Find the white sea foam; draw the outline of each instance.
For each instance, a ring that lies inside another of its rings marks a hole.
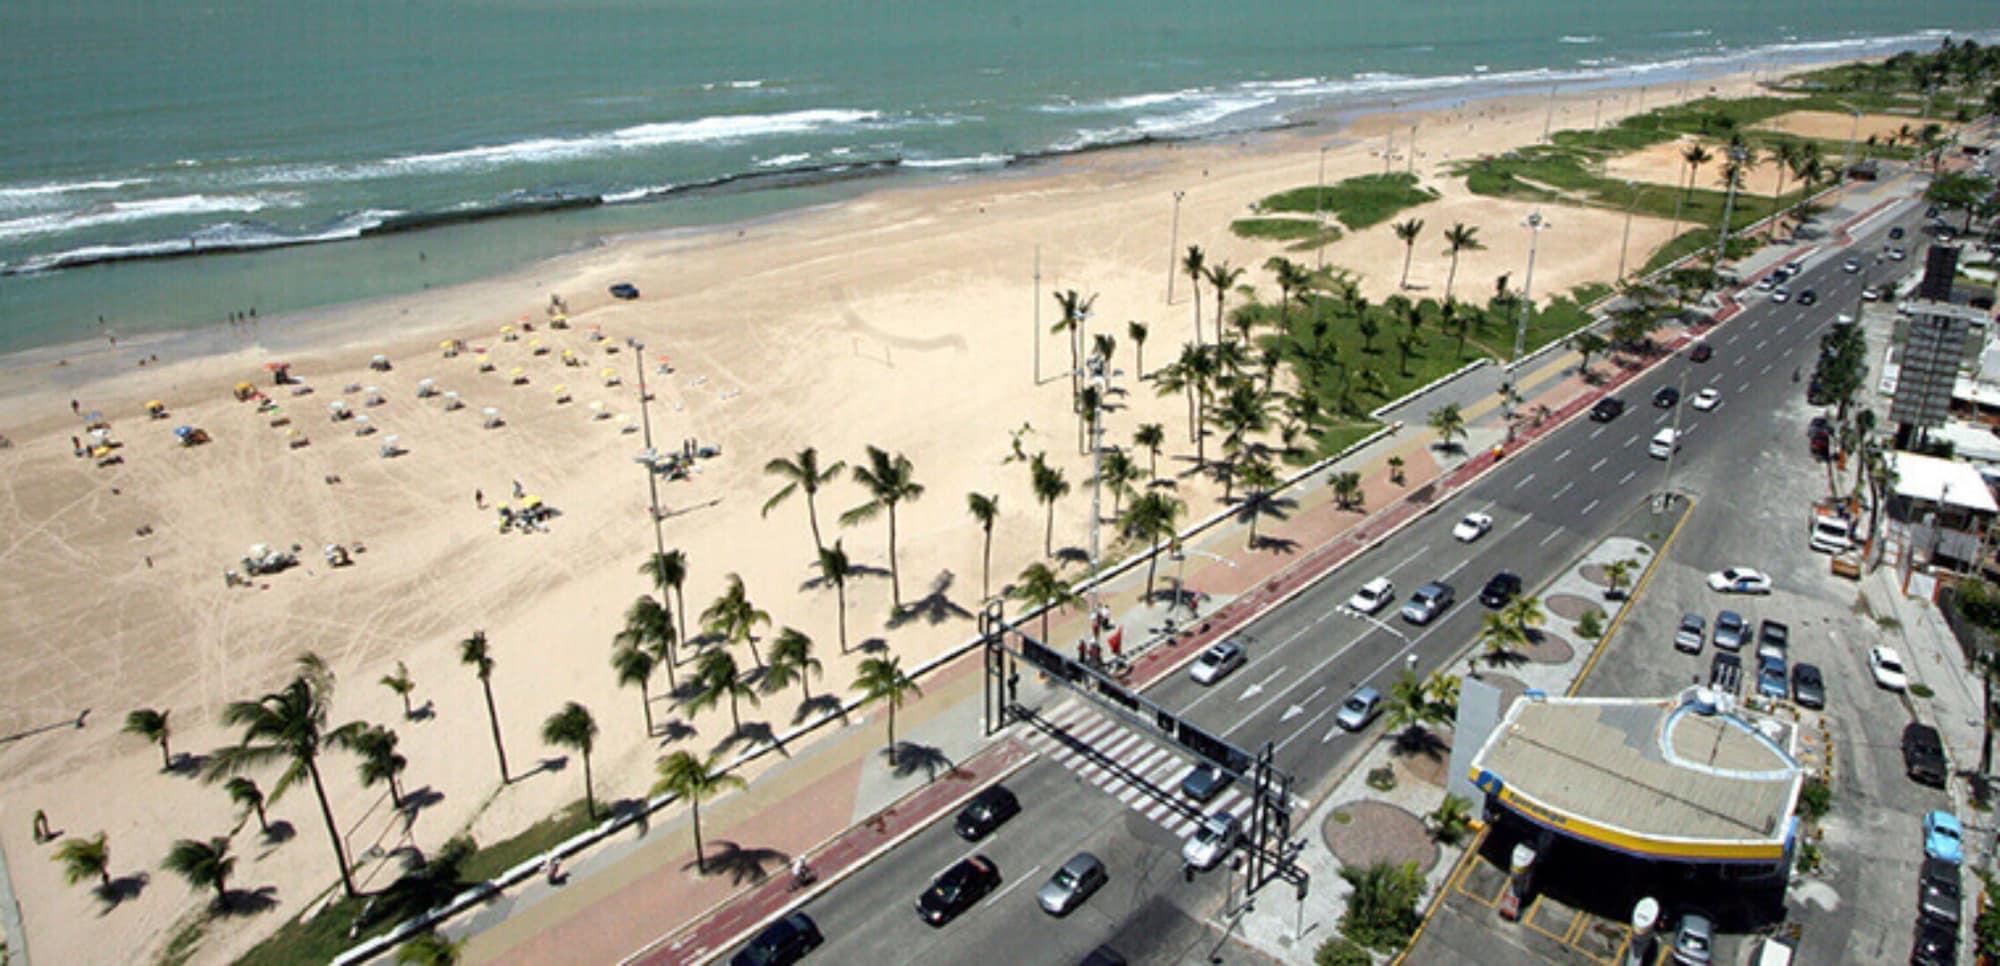
[[[149,183],[151,179],[141,178],[125,179],[104,179],[69,182],[53,182],[38,184],[0,187],[0,205],[15,204],[75,193],[107,191]]]
[[[662,184],[604,193],[603,199],[606,204],[622,204],[641,200],[651,196],[672,190],[673,184]]]
[[[1559,38],[1559,43],[1575,45],[1587,45],[1601,43],[1602,37],[1594,35],[1564,35]]]
[[[788,153],[756,161],[752,165],[758,168],[780,168],[792,166],[810,159],[811,155],[807,153]]]
[[[928,169],[966,167],[983,167],[1003,165],[1013,160],[1011,155],[987,153],[974,156],[933,159],[911,158],[903,160],[902,165],[906,167]]]
[[[0,264],[0,271],[9,274],[31,274],[78,264],[162,256],[193,252],[244,250],[350,239],[404,212],[391,209],[370,209],[345,216],[320,229],[301,234],[286,234],[267,227],[230,222],[207,226],[185,236],[170,240],[123,244],[90,245],[32,257],[16,263]]]
[[[286,196],[231,195],[223,196],[184,195],[178,196],[115,202],[78,209],[40,214],[0,221],[0,240],[10,239],[167,217],[226,212],[254,212],[276,205],[296,204],[296,199]]]
[[[736,80],[720,82],[709,82],[701,85],[704,90],[728,89],[751,90],[762,88],[767,82],[761,79],[751,79],[749,80]]]

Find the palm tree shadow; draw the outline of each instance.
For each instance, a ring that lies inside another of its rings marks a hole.
[[[111,879],[107,882],[96,887],[92,891],[101,904],[99,915],[106,915],[122,904],[138,897],[150,881],[150,874],[143,871]]]
[[[730,840],[711,840],[706,858],[707,875],[721,874],[729,876],[732,885],[739,886],[764,882],[769,876],[768,868],[779,867],[789,860],[789,856],[776,850],[762,847],[745,848]],[[691,860],[683,866],[683,871],[697,868],[696,860]]]
[[[1296,539],[1263,534],[1259,534],[1251,550],[1269,550],[1282,555],[1290,555],[1296,553],[1299,543]]]
[[[902,780],[923,771],[927,783],[937,781],[941,773],[948,777],[959,773],[956,764],[938,747],[905,741],[896,743],[893,749],[884,748],[877,751],[887,761],[894,761],[890,766],[892,776]]]
[[[659,740],[659,744],[663,747],[670,744],[695,737],[698,733],[697,729],[689,723],[677,718],[664,722],[656,736]]]
[[[857,578],[886,578],[891,576],[891,571],[885,568],[854,562],[850,562],[847,578],[851,580]],[[830,582],[826,580],[824,574],[818,574],[801,582],[799,590],[816,590],[830,586]],[[809,564],[814,570],[818,570],[818,562],[816,559]]]
[[[405,792],[402,797],[402,810],[412,823],[420,812],[444,800],[445,794],[427,785]]]
[[[605,813],[609,817],[624,818],[629,817],[634,828],[636,836],[642,838],[650,832],[650,814],[645,800],[636,798],[622,798],[606,806]]]
[[[700,694],[703,690],[700,682],[693,677],[690,676],[678,682],[678,685],[670,690],[667,695],[674,703],[685,703]]]
[[[266,842],[274,846],[288,841],[296,836],[296,829],[289,821],[281,819],[270,822],[268,828],[263,831],[260,837]]]
[[[513,776],[508,784],[516,784],[524,782],[538,774],[545,772],[552,773],[558,773],[565,770],[569,759],[568,755],[560,755],[540,759],[534,768],[527,771]]]
[[[1512,650],[1499,651],[1483,654],[1481,658],[1490,668],[1507,669],[1516,667],[1530,663],[1530,659],[1526,654]]]
[[[1429,729],[1416,725],[1412,725],[1397,733],[1393,740],[1392,750],[1395,754],[1407,757],[1420,755],[1439,761],[1450,752],[1450,745],[1434,732]]]
[[[277,906],[276,886],[264,885],[251,890],[229,889],[213,904],[215,909],[223,915],[232,916],[244,916],[263,913]]]
[[[820,694],[801,701],[792,719],[793,724],[800,724],[808,720],[816,720],[830,715],[836,717],[844,724],[847,720],[845,706],[838,695],[830,694]]]
[[[1058,560],[1065,564],[1087,565],[1089,561],[1089,554],[1087,548],[1071,546],[1057,549],[1052,555]]]
[[[853,650],[865,654],[885,654],[890,649],[885,639],[877,637],[864,640],[854,646]]]
[[[758,721],[743,722],[733,733],[717,744],[716,749],[717,753],[725,753],[739,743],[754,747],[761,744],[769,745],[783,757],[790,758],[789,751],[783,741],[775,732],[769,723]]]
[[[941,572],[932,582],[930,593],[924,597],[906,604],[887,619],[886,628],[893,630],[921,617],[932,626],[953,618],[971,619],[972,613],[949,599],[948,592],[955,580],[955,575],[948,569]]]
[[[180,752],[173,755],[172,760],[166,770],[171,773],[185,775],[189,777],[199,776],[210,760],[208,756],[196,753]]]

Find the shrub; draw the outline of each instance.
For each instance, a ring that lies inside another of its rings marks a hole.
[[[1396,788],[1396,781],[1392,767],[1384,766],[1369,770],[1366,777],[1366,783],[1372,788],[1379,791],[1388,791]]]
[[[1933,697],[1934,693],[1932,689],[1921,683],[1913,683],[1909,685],[1908,690],[1911,695],[1918,698],[1927,699]]]
[[[1350,940],[1340,936],[1332,936],[1320,945],[1314,954],[1314,966],[1373,966],[1374,960],[1371,954]]]
[[[1593,607],[1586,611],[1578,622],[1576,628],[1578,635],[1586,639],[1594,640],[1602,636],[1604,629],[1602,625],[1602,612]]]
[[[1414,933],[1420,921],[1417,903],[1427,887],[1415,862],[1398,865],[1379,862],[1365,868],[1344,867],[1339,874],[1354,887],[1347,900],[1347,911],[1339,922],[1342,934],[1359,945],[1382,952],[1392,952],[1402,947]]]
[[[1803,785],[1799,797],[1799,813],[1809,821],[1816,822],[1823,818],[1830,810],[1833,796],[1831,788],[1819,777],[1808,777]]]

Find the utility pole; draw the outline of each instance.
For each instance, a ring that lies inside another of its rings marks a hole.
[[[1031,339],[1034,349],[1034,381],[1037,386],[1041,385],[1040,364],[1040,335],[1041,331],[1040,302],[1041,293],[1040,246],[1034,248],[1034,280],[1033,313]]]
[[[1544,143],[1549,142],[1555,98],[1557,87],[1552,84],[1548,97],[1544,128],[1540,140]]]
[[[1850,112],[1852,116],[1852,124],[1849,138],[1843,156],[1841,179],[1841,196],[1843,200],[1847,194],[1853,168],[1855,164],[1854,153],[1861,113],[1857,110],[1850,107]]]
[[[1679,391],[1681,395],[1674,408],[1673,440],[1666,458],[1666,467],[1660,501],[1662,511],[1671,506],[1673,498],[1672,483],[1673,470],[1677,452],[1682,444],[1681,418],[1688,401],[1685,395],[1688,371],[1684,366],[1679,381]]]
[[[1385,146],[1383,151],[1384,167],[1384,174],[1386,175],[1390,173],[1393,162],[1393,131],[1385,132]]]
[[[1099,570],[1100,528],[1101,518],[1102,423],[1103,407],[1101,403],[1092,413],[1089,433],[1093,464],[1089,550],[1092,585],[1090,593],[1090,624],[1093,647],[1101,645],[1102,626],[1099,618],[1101,578]],[[1093,354],[1087,364],[1099,389],[1100,400],[1108,400],[1111,387],[1110,360]]]
[[[1323,208],[1324,176],[1325,160],[1329,145],[1322,145],[1319,150],[1318,174],[1316,180],[1315,202],[1316,240],[1316,259],[1315,272],[1324,268],[1324,258],[1325,230]]]
[[[1594,101],[1593,123],[1592,128],[1593,132],[1599,130],[1601,125],[1601,115],[1602,97],[1597,97]]]
[[[1728,156],[1732,164],[1730,169],[1728,191],[1718,237],[1715,260],[1715,267],[1719,271],[1725,258],[1730,219],[1733,211],[1733,203],[1741,176],[1741,166],[1748,157],[1747,149],[1739,145],[1734,145],[1729,149]]]
[[[1174,190],[1172,194],[1174,203],[1170,233],[1169,260],[1168,266],[1166,303],[1170,306],[1173,302],[1173,296],[1175,279],[1178,272],[1178,225],[1181,203],[1185,194],[1185,190]]]
[[[1415,143],[1418,129],[1418,125],[1414,123],[1411,126],[1411,134],[1408,151],[1409,152],[1407,162],[1406,173],[1414,175],[1414,162],[1416,154]]]
[[[642,415],[643,439],[647,458],[644,462],[648,482],[650,510],[656,541],[656,553],[664,555],[664,548],[661,516],[657,488],[656,454],[650,424],[650,396],[646,386],[644,353],[646,345],[629,337],[626,344],[633,351],[640,395],[640,406]]]
[[[1625,269],[1628,245],[1633,216],[1639,194],[1635,187],[1634,182],[1627,180],[1626,186],[1631,196],[1628,203],[1627,216],[1625,220],[1619,256],[1618,269],[1616,277],[1618,283],[1622,284],[1625,277]]]
[[[1550,226],[1537,210],[1529,215],[1524,225],[1531,231],[1531,244],[1523,286],[1521,311],[1514,340],[1513,352],[1507,364],[1503,386],[1503,402],[1511,436],[1514,400],[1518,395],[1513,391],[1517,367],[1524,349],[1526,332],[1532,305],[1532,284],[1535,259],[1540,231]]]

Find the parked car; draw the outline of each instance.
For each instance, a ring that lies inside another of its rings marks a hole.
[[[1962,893],[1960,865],[1926,857],[1920,871],[1920,912],[1925,918],[1956,927],[1962,917]]]
[[[1713,346],[1704,341],[1696,344],[1690,352],[1690,361],[1698,363],[1708,362],[1713,357]]]
[[[1860,259],[1854,256],[1850,256],[1843,260],[1842,268],[1845,273],[1851,274],[1858,273],[1862,267],[1862,263]]]
[[[1182,857],[1187,864],[1199,870],[1204,870],[1214,867],[1235,845],[1240,829],[1239,821],[1232,813],[1218,812],[1204,818],[1184,844]]]
[[[1230,772],[1222,769],[1212,762],[1202,762],[1190,770],[1181,783],[1180,790],[1182,794],[1199,803],[1205,803],[1213,799],[1233,782],[1233,777]]]
[[[997,868],[984,854],[976,854],[962,860],[940,873],[916,901],[916,907],[924,921],[933,926],[945,925],[989,893],[1001,881]]]
[[[1246,653],[1242,644],[1232,638],[1217,643],[1206,650],[1195,662],[1190,670],[1190,678],[1199,684],[1211,685],[1242,665],[1246,659]]]
[[[1379,713],[1383,695],[1379,690],[1371,686],[1363,686],[1352,693],[1343,704],[1336,716],[1336,724],[1349,731],[1358,731],[1367,726]]]
[[[1875,646],[1870,648],[1868,658],[1871,673],[1877,685],[1888,690],[1901,692],[1907,689],[1908,679],[1899,655],[1894,649],[1886,646]]]
[[[1915,966],[1955,966],[1958,931],[1930,921],[1920,921],[1912,950],[1910,962]]]
[[[1783,278],[1782,271],[1769,274],[1760,279],[1754,287],[1757,291],[1768,292],[1772,291]]]
[[[1901,739],[1901,746],[1906,772],[1912,780],[1939,788],[1945,788],[1949,772],[1949,766],[1939,732],[1931,726],[1913,721],[1904,728]]]
[[[1676,649],[1688,653],[1699,653],[1702,648],[1706,635],[1704,618],[1697,614],[1689,613],[1683,615],[1674,635],[1674,645]]]
[[[1394,585],[1388,577],[1377,577],[1364,584],[1347,602],[1348,608],[1363,614],[1375,614],[1394,599]]]
[[[1771,656],[1760,653],[1758,657],[1758,674],[1757,691],[1760,696],[1783,700],[1788,696],[1788,682],[1786,664],[1783,656]]]
[[[1519,576],[1507,571],[1501,571],[1493,576],[1483,587],[1479,597],[1481,603],[1490,608],[1501,608],[1511,602],[1522,590],[1523,582]]]
[[[1767,619],[1760,622],[1758,633],[1758,652],[1759,657],[1774,656],[1784,660],[1788,652],[1789,631],[1787,625],[1777,621]]]
[[[1770,292],[1770,301],[1780,303],[1788,302],[1791,296],[1791,292],[1788,286],[1780,284]]]
[[[1962,830],[1958,821],[1952,813],[1941,810],[1933,810],[1925,814],[1923,821],[1924,849],[1927,857],[1955,864],[1962,863]]]
[[[1418,625],[1426,625],[1451,604],[1455,598],[1455,591],[1450,585],[1440,582],[1429,582],[1420,587],[1402,609],[1401,616],[1407,622]]]
[[[1714,937],[1714,927],[1709,915],[1696,911],[1689,911],[1682,914],[1680,924],[1675,934],[1672,949],[1674,962],[1693,966],[1705,966],[1711,962]]]
[[[1807,289],[1800,293],[1797,299],[1798,304],[1802,306],[1809,306],[1817,303],[1817,295],[1815,290],[1811,289]]]
[[[1475,541],[1490,531],[1493,525],[1493,517],[1489,514],[1476,512],[1467,515],[1455,526],[1452,532],[1455,539],[1468,543]]]
[[[1705,387],[1698,392],[1691,402],[1691,406],[1697,411],[1709,411],[1715,409],[1720,399],[1720,391],[1712,387]]]
[[[1713,655],[1709,679],[1709,686],[1718,691],[1733,695],[1739,692],[1742,673],[1741,660],[1735,654],[1719,651]]]
[[[1607,396],[1596,403],[1590,411],[1590,417],[1593,421],[1602,422],[1608,422],[1614,419],[1623,412],[1625,405],[1622,400],[1614,396]]]
[[[731,966],[784,966],[798,961],[824,941],[814,921],[804,912],[795,911],[768,925],[730,959]]]
[[[976,841],[989,834],[1020,811],[1019,799],[1003,785],[996,784],[985,789],[972,799],[957,815],[954,825],[955,832],[966,841]]]
[[[1724,593],[1767,594],[1771,593],[1771,582],[1768,576],[1759,571],[1743,567],[1732,567],[1712,573],[1708,577],[1708,583],[1711,589]]]
[[[1905,249],[1901,246],[1891,246],[1886,253],[1889,259],[1893,261],[1903,261],[1906,257]]]
[[[621,300],[634,300],[640,297],[638,287],[630,283],[621,282],[609,286],[609,293],[614,297]]]
[[[1732,651],[1739,650],[1744,643],[1748,625],[1746,620],[1741,615],[1729,610],[1719,611],[1716,621],[1713,641],[1717,648]]]
[[[1820,671],[1815,665],[1807,663],[1796,663],[1792,670],[1792,681],[1793,701],[1804,707],[1822,710],[1825,706],[1825,694],[1823,678]]]
[[[1080,852],[1063,864],[1037,893],[1037,899],[1044,911],[1054,916],[1063,916],[1077,907],[1108,880],[1104,864],[1089,852]]]

